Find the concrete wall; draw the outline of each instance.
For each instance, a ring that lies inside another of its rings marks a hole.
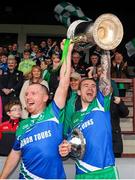
[[[22,51],[24,47],[24,45],[26,41],[27,35],[44,36],[50,36],[48,37],[54,36],[52,37],[57,36],[55,37],[59,36],[63,36],[61,37],[65,36],[67,31],[65,27],[64,26],[52,25],[32,25],[16,24],[0,24],[0,33],[16,33],[18,34],[18,38],[19,52],[23,52]]]
[[[120,179],[135,179],[135,158],[116,158],[116,165],[118,169],[119,173]],[[64,165],[65,171],[67,175],[68,180],[69,179],[73,179],[74,178],[75,170],[74,161],[73,161],[70,159],[66,161],[64,161]],[[11,179],[18,179],[19,168],[18,166],[15,172],[14,170],[14,173],[8,178]],[[0,157],[0,172],[1,172],[3,165],[5,161],[6,157]]]

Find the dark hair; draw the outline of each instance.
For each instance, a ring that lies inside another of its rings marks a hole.
[[[26,52],[30,53],[30,50],[25,49],[23,52],[24,53],[28,53]]]
[[[62,58],[62,53],[60,52],[53,52],[51,56],[51,57],[55,55],[57,57],[60,59]]]
[[[82,78],[79,84],[79,88],[78,88],[80,91],[82,83],[83,82],[86,80],[90,80],[94,82],[96,85],[96,82],[94,78],[85,77],[83,78]]]
[[[1,56],[5,56],[8,57],[7,53],[4,52],[4,54],[3,52]]]
[[[90,58],[92,56],[97,56],[100,60],[100,55],[95,52],[94,52],[90,54]]]
[[[10,102],[6,104],[5,107],[4,107],[6,112],[9,112],[14,105],[20,105],[20,107],[22,107],[21,103],[19,99],[13,99],[9,101]]]
[[[41,67],[38,65],[33,65],[32,68],[31,72],[34,70],[32,69],[37,69],[42,72]]]

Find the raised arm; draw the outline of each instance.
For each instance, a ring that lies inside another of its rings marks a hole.
[[[103,94],[105,96],[109,95],[111,91],[111,82],[110,71],[111,65],[110,60],[111,62],[110,56],[110,52],[108,51],[103,51],[103,53],[101,57],[101,59],[102,73],[99,80],[99,88],[100,90]]]
[[[66,58],[63,63],[61,67],[60,74],[60,80],[59,85],[55,93],[54,100],[58,107],[61,109],[65,106],[66,99],[69,85],[70,80],[71,68],[71,55],[73,47],[73,44],[69,44],[69,47],[66,48],[68,48],[67,51],[68,49],[67,56],[64,58]],[[64,49],[65,47],[65,41],[66,40],[62,41],[61,46],[62,49],[64,45]],[[63,51],[64,53],[64,50]]]

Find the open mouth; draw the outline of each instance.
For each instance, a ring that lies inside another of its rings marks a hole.
[[[86,93],[88,97],[89,96],[90,96],[94,95],[91,93]]]
[[[36,103],[32,102],[27,102],[28,107],[30,107],[34,105]]]

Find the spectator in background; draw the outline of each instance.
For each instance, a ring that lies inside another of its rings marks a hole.
[[[126,78],[128,77],[127,62],[124,62],[123,55],[121,53],[117,52],[116,52],[113,59],[112,58],[111,73],[111,77],[114,78]]]
[[[0,68],[3,72],[3,73],[7,72],[8,68],[7,61],[8,58],[6,54],[2,54],[1,59]]]
[[[31,41],[30,44],[30,52],[32,52],[32,50],[35,44],[35,42]]]
[[[62,52],[59,46],[55,41],[54,44],[49,53],[50,56],[52,56],[52,54],[58,54],[60,57]]]
[[[6,54],[4,55],[8,56],[8,51],[7,47],[4,46],[3,49],[4,53],[2,54]]]
[[[50,98],[49,96],[50,102],[54,96],[54,95],[59,83],[59,79],[60,67],[61,69],[60,64],[60,62],[61,58],[59,54],[52,54],[51,60],[52,58],[52,64],[49,66],[48,67],[47,71],[44,77],[44,81],[45,80],[48,82],[49,86],[50,94]]]
[[[88,63],[89,68],[87,69],[88,71],[90,67],[93,67],[93,76],[97,75],[96,74],[96,68],[99,64],[100,66],[100,56],[98,54],[94,53],[92,53],[89,58],[89,65]]]
[[[2,101],[3,107],[11,100],[15,98],[19,98],[20,91],[22,87],[23,83],[23,74],[22,72],[17,70],[16,67],[17,67],[17,63],[15,57],[13,55],[9,55],[8,58],[7,62],[8,66],[8,71],[2,75],[0,77],[0,94],[2,98]],[[8,118],[4,110],[4,107],[3,109],[3,121],[7,120]]]
[[[40,45],[40,49],[44,56],[47,54],[47,45],[46,41],[41,41]]]
[[[124,62],[123,55],[121,53],[117,52],[116,51],[114,58],[112,59],[111,70],[111,77],[114,78],[128,78],[127,62]],[[123,83],[118,83],[119,93],[120,96],[125,96],[126,92],[127,87],[128,89],[128,84],[124,85]]]
[[[54,48],[56,45],[56,41],[54,41],[50,38],[48,38],[47,41],[47,52],[45,56],[47,57],[51,57],[53,53]]]
[[[26,80],[23,85],[20,93],[20,99],[22,106],[22,118],[24,119],[28,118],[29,113],[28,112],[26,107],[25,96],[26,90],[29,85],[35,83],[39,83],[47,87],[48,91],[49,89],[47,81],[43,80],[42,77],[42,71],[40,67],[36,65],[35,64],[32,68],[31,72],[31,76],[30,79]]]
[[[90,56],[89,61],[89,66],[91,66],[98,67],[96,66],[100,65],[100,56],[98,54],[94,53],[93,52]]]
[[[51,57],[46,57],[45,60],[47,64],[48,68],[52,65],[52,61]]]
[[[18,70],[22,72],[23,72],[24,79],[27,80],[28,79],[33,66],[37,64],[30,58],[30,54],[29,50],[24,50],[23,55],[23,57],[20,63],[19,64]]]
[[[47,73],[48,73],[47,67],[48,69],[48,65],[45,59],[44,61],[42,61],[40,65],[42,72],[42,79],[44,79],[46,74]]]
[[[36,64],[36,65],[40,66],[41,62],[44,61],[45,57],[43,54],[43,52],[39,49],[37,53],[36,54],[36,55],[33,59],[33,60]]]
[[[113,148],[114,154],[116,158],[121,157],[123,152],[123,142],[121,132],[120,122],[120,118],[123,118],[128,116],[129,112],[128,108],[125,104],[120,97],[114,96],[112,96],[110,109],[111,113],[111,117],[112,131]]]
[[[8,104],[6,104],[4,108],[5,108],[5,112],[6,112],[9,118],[7,119],[10,119],[6,121],[1,124],[0,125],[0,155],[4,155],[4,156],[6,155],[7,156],[11,150],[15,140],[15,134],[18,127],[21,116],[21,110],[22,112],[21,105],[21,104],[19,100],[15,99],[11,100]],[[4,139],[6,138],[1,136],[6,136],[7,140],[6,140]]]
[[[53,41],[52,38],[48,38],[47,41],[47,46],[49,50],[53,45]]]
[[[49,59],[45,59],[45,60],[41,62],[40,66],[42,70],[42,79],[44,79],[48,82],[49,82],[50,76],[50,74],[48,70],[51,68],[52,63],[52,59],[48,58]]]
[[[58,44],[57,43],[54,47],[53,53],[55,53],[58,54],[56,53],[61,54],[62,53],[60,48]]]
[[[80,54],[78,51],[73,51],[72,56],[72,68],[82,76],[80,77],[85,77],[86,75],[86,64],[83,62],[82,61]]]
[[[8,53],[8,55],[12,54],[13,48],[12,44],[9,44],[7,49]]]
[[[36,59],[36,54],[38,53],[39,49],[38,45],[33,45],[32,50],[30,56],[30,58],[34,59],[35,57]]]
[[[75,43],[74,47],[74,51],[79,52],[79,53],[81,57],[81,59],[85,60],[86,52],[86,51],[90,51],[87,49],[82,49],[79,44],[80,43]],[[87,63],[87,59],[85,62]]]
[[[70,126],[71,122],[71,118],[73,114],[76,110],[77,106],[81,105],[78,103],[80,103],[79,101],[79,97],[77,93],[78,89],[79,89],[79,85],[81,80],[81,76],[80,74],[76,72],[72,72],[70,76],[70,84],[67,100],[65,110],[64,128],[64,137],[67,137],[68,133],[71,131]]]
[[[24,48],[24,52],[26,50],[30,52],[31,52],[31,50],[30,43],[25,43]]]
[[[14,55],[17,63],[17,68],[18,66],[19,62],[20,63],[21,58],[21,54],[22,53],[18,52],[18,44],[17,43],[13,43],[12,47],[12,51],[11,54]]]

